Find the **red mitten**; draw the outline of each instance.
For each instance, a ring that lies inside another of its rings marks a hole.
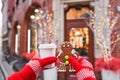
[[[83,66],[92,70],[93,70],[93,66],[89,61],[84,58],[80,56],[78,58],[78,62]]]
[[[77,79],[80,80],[96,80],[93,70],[93,68],[91,64],[89,63],[91,62],[89,62],[83,58],[79,58],[79,60],[77,60],[71,56],[70,55],[69,60],[70,64],[73,66],[76,71]]]
[[[44,68],[44,66],[45,66],[54,62],[56,62],[57,58],[55,57],[48,57],[41,59],[40,60],[39,54],[36,54],[23,68],[23,69],[16,73],[12,75],[7,79],[10,80],[36,80],[36,79],[40,74]],[[18,79],[14,77],[19,77],[19,79]]]

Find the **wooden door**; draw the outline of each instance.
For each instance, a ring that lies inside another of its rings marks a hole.
[[[65,25],[65,41],[70,41],[73,45],[74,43],[73,48],[77,51],[78,51],[81,56],[83,56],[87,57],[89,61],[93,64],[94,60],[94,36],[93,38],[94,35],[92,31],[88,25],[89,21],[86,19],[77,19],[75,20],[66,20]],[[75,40],[79,42],[77,42],[75,44]],[[79,45],[76,44],[80,43],[79,44]],[[81,40],[83,41],[80,41]]]

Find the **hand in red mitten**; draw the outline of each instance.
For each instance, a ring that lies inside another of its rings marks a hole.
[[[45,66],[54,62],[56,62],[57,58],[55,57],[48,57],[41,59],[40,58],[39,54],[36,54],[23,68],[23,69],[16,73],[15,73],[8,78],[8,80],[36,80],[36,79],[40,74],[44,68],[44,66]]]
[[[71,56],[70,56],[68,60],[69,60],[70,64],[73,66],[76,71],[77,79],[80,80],[96,80],[93,70],[92,64],[85,59],[81,57],[80,56],[78,60],[77,60]]]

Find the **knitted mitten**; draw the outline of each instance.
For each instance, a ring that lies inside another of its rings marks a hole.
[[[76,75],[78,80],[96,80],[93,70],[92,64],[85,59],[81,57],[80,56],[78,60],[77,60],[71,56],[70,56],[68,60],[69,60],[70,64],[73,66],[76,71]]]
[[[52,63],[56,61],[58,59],[55,57],[48,57],[41,59],[40,58],[39,54],[37,54],[23,67],[24,68],[19,71],[20,72],[15,73],[8,78],[8,80],[36,80],[36,79],[40,74],[44,68],[44,66],[45,66]],[[16,78],[20,77],[19,78],[19,79]]]

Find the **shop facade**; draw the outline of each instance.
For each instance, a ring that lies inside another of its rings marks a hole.
[[[114,16],[115,18],[117,15],[117,20],[115,25],[111,34],[111,40],[108,40],[107,44],[106,45],[112,46],[113,51],[112,54],[114,56],[120,58],[119,53],[119,19],[120,13],[118,12],[118,8],[120,4],[119,0],[113,1],[115,0],[105,0],[107,1],[101,0],[94,1],[92,0],[9,0],[5,2],[5,1],[2,2],[6,5],[3,6],[3,12],[5,17],[3,23],[3,32],[5,32],[2,37],[3,39],[3,50],[7,51],[6,50],[7,46],[8,47],[10,48],[10,54],[21,55],[24,53],[29,53],[33,52],[37,53],[38,51],[38,47],[40,43],[53,42],[56,44],[58,49],[60,49],[61,43],[65,41],[70,41],[70,42],[75,50],[79,52],[79,54],[84,56],[86,57],[94,64],[95,59],[100,57],[102,52],[102,50],[101,46],[97,43],[98,38],[98,34],[94,31],[94,26],[99,26],[99,22],[102,24],[102,22],[100,19],[102,16],[105,19],[109,18],[110,20],[114,20]],[[105,26],[109,26],[107,25],[101,25],[102,26],[103,30],[103,34],[106,34],[106,31],[110,30]],[[92,15],[93,16],[92,12],[96,14],[95,18],[94,19],[94,24],[90,25],[91,19]],[[50,27],[49,32],[48,32],[47,28],[43,28],[43,26],[46,27]],[[53,38],[52,35],[55,35],[53,41],[51,41],[50,37]],[[110,14],[106,14],[106,12],[111,12]],[[50,35],[48,36],[44,36],[48,33]],[[42,18],[40,16],[46,16]],[[112,44],[108,44],[112,42]]]

